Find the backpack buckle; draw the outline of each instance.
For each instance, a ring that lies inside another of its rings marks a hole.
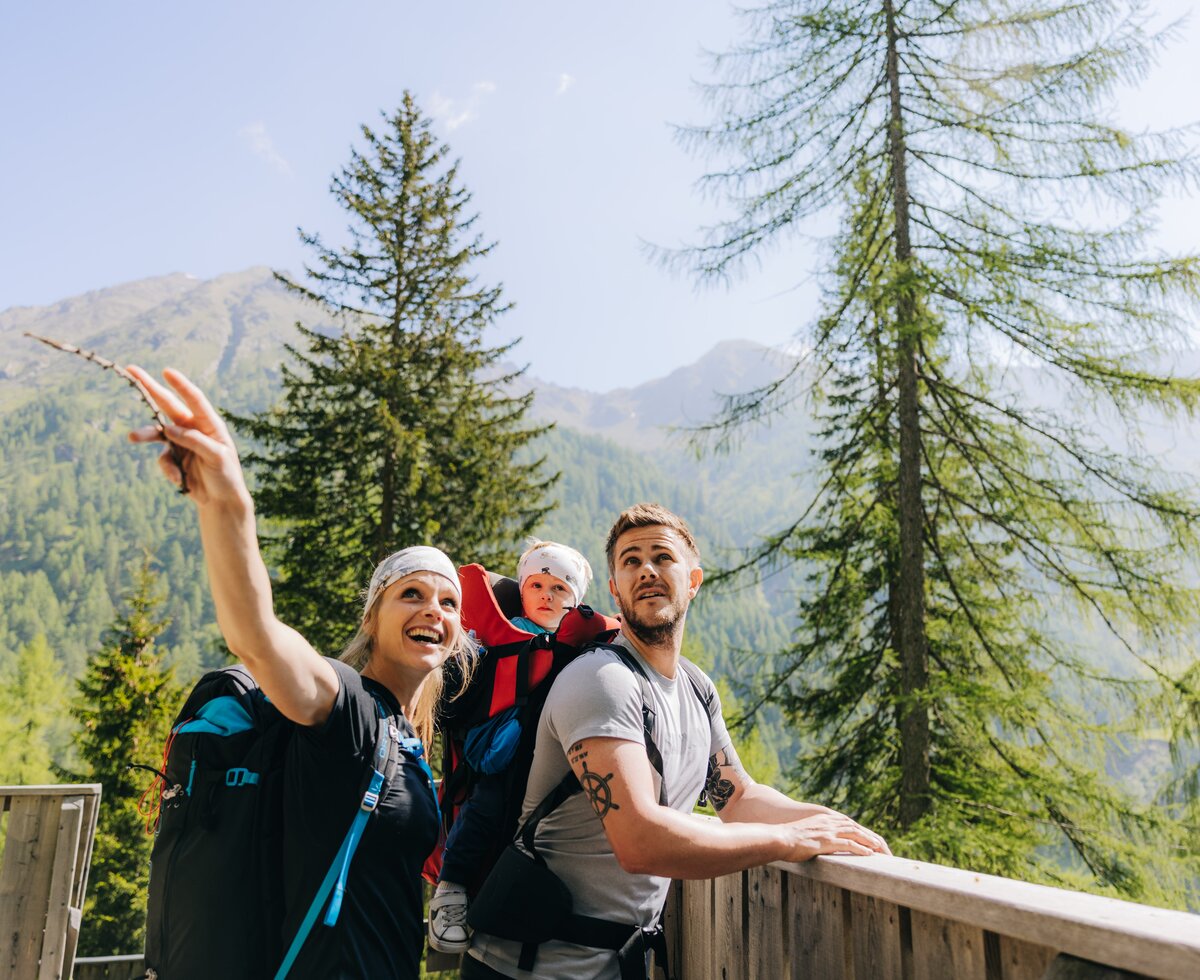
[[[235,767],[226,771],[225,778],[225,785],[229,787],[239,787],[245,785],[257,785],[259,782],[259,774],[242,767]]]

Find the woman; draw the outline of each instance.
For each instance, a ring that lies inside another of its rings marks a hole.
[[[171,422],[163,431],[151,426],[129,434],[132,442],[168,441],[181,451],[178,464],[168,446],[158,460],[163,472],[177,485],[186,471],[188,492],[197,507],[205,556],[219,624],[230,650],[246,665],[276,707],[298,726],[285,767],[285,938],[294,935],[340,845],[359,799],[382,719],[393,742],[384,793],[370,818],[352,865],[337,925],[314,927],[289,977],[416,979],[423,945],[421,865],[435,844],[439,821],[431,781],[418,756],[399,747],[416,732],[429,739],[444,660],[453,655],[470,665],[460,621],[460,590],[454,565],[438,549],[421,547],[402,550],[382,561],[372,576],[360,629],[339,662],[323,657],[298,633],[275,618],[268,574],[257,544],[253,506],[229,430],[200,390],[176,370],[163,372],[174,393],[137,367],[130,368]]]

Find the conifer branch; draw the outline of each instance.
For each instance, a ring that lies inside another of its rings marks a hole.
[[[112,371],[136,390],[142,400],[152,412],[158,429],[169,446],[174,461],[179,469],[181,479],[179,489],[180,493],[187,494],[189,491],[180,448],[165,438],[165,428],[169,423],[154,402],[148,391],[140,381],[122,366],[92,351],[85,350],[71,344],[45,337],[26,331],[24,335],[57,350],[78,356],[97,365],[102,369]]]

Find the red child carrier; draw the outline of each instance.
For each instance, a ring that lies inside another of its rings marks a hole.
[[[532,758],[538,718],[553,680],[586,646],[610,641],[619,629],[619,622],[581,605],[568,611],[555,633],[533,635],[513,625],[508,617],[522,614],[515,581],[490,574],[479,564],[461,566],[462,620],[483,648],[465,692],[451,664],[447,666],[446,695],[439,710],[443,769],[439,800],[443,821],[440,843],[425,864],[424,875],[431,882],[436,882],[441,870],[443,844],[457,813],[482,774],[467,761],[467,743],[472,733],[491,720],[505,728],[498,741],[515,740],[511,761],[501,769],[504,779],[504,816],[494,835],[491,858],[479,867],[477,880],[466,884],[472,894],[482,883],[495,860],[515,835]]]

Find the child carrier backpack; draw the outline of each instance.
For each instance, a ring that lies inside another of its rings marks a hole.
[[[340,849],[290,946],[284,947],[283,844],[283,774],[286,751],[295,726],[273,706],[244,666],[236,665],[208,672],[197,682],[173,724],[156,784],[160,797],[150,869],[145,958],[147,980],[257,980],[285,977],[322,910],[327,926],[336,923],[348,869],[367,820],[382,793],[390,741],[385,707],[378,705],[381,719],[363,795]],[[401,749],[420,755],[419,741],[402,739]]]
[[[518,827],[515,836],[522,846],[510,843],[499,856],[469,909],[467,920],[471,928],[499,938],[521,942],[518,969],[532,972],[540,944],[554,940],[615,952],[621,980],[646,980],[647,951],[654,951],[657,962],[671,978],[661,914],[652,928],[574,913],[571,891],[548,867],[536,847],[536,834],[539,823],[584,788],[570,768]],[[659,776],[659,806],[668,806],[663,757],[654,739],[656,720],[648,676],[637,660],[624,647],[592,642],[581,653],[603,650],[614,654],[637,678],[641,694],[644,743],[649,763]],[[679,666],[712,724],[716,692],[707,686],[701,670],[682,657]]]
[[[463,622],[483,648],[466,690],[459,691],[461,682],[447,663],[446,688],[458,695],[444,700],[439,712],[443,770],[439,796],[443,825],[438,846],[426,862],[423,876],[433,884],[439,879],[444,841],[460,809],[482,774],[496,774],[504,777],[504,816],[495,830],[491,856],[479,866],[476,880],[464,883],[472,894],[481,885],[496,858],[516,831],[533,753],[538,719],[553,679],[590,643],[609,640],[619,631],[619,622],[580,605],[568,611],[555,633],[533,635],[513,625],[508,617],[521,614],[519,593],[513,580],[491,575],[479,564],[459,567]],[[476,753],[473,741],[485,742]]]
[[[519,597],[513,580],[490,576],[480,565],[460,567],[463,620],[485,649],[465,691],[442,706],[443,777],[440,798],[445,833],[479,777],[479,754],[469,753],[468,738],[488,725],[493,748],[516,738],[505,769],[504,818],[494,832],[493,856],[480,865],[476,882],[465,883],[473,896],[467,923],[484,933],[522,942],[519,968],[532,970],[540,943],[553,939],[616,951],[622,978],[645,978],[646,951],[654,948],[660,963],[666,965],[666,949],[660,924],[652,929],[574,914],[571,893],[538,856],[533,837],[541,820],[582,789],[572,770],[538,805],[523,826],[520,821],[539,719],[552,683],[568,663],[594,649],[611,651],[638,679],[642,699],[643,731],[648,759],[660,777],[660,805],[667,805],[662,756],[653,738],[655,718],[649,680],[639,663],[622,647],[609,645],[621,624],[582,605],[567,612],[555,634],[531,635],[512,625],[507,615],[520,615]],[[714,698],[699,669],[683,658],[679,661],[690,687],[711,720]],[[426,865],[425,877],[437,882],[445,834]],[[512,845],[519,834],[525,850]],[[456,690],[448,677],[448,690]]]

